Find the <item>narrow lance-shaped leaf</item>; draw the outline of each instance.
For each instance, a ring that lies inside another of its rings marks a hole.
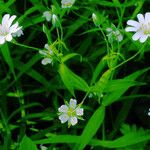
[[[135,144],[139,144],[138,143],[150,140],[150,132],[146,131],[142,133],[135,133],[137,132],[133,133],[131,132],[114,140],[112,141],[107,141],[95,140],[91,141],[90,145],[97,146],[101,146],[107,148],[126,148],[127,146],[131,146]]]
[[[130,84],[123,84],[121,89],[119,89],[106,95],[103,100],[103,105],[105,105],[105,106],[109,105],[114,102],[118,100],[132,85],[133,87],[133,82],[128,83]],[[134,81],[141,75],[147,71],[150,70],[150,67],[147,68],[142,70],[140,70],[124,78],[124,80],[128,82],[130,79],[130,81]]]
[[[87,92],[89,91],[89,87],[87,83],[80,77],[74,73],[64,64],[60,64],[59,69],[59,73],[63,82],[66,87],[74,97],[74,91],[75,89]]]
[[[8,47],[7,43],[3,44],[1,47],[1,51],[3,56],[11,71],[14,76],[15,76],[14,67],[13,61]]]
[[[97,131],[100,127],[104,119],[105,113],[105,108],[104,106],[100,106],[94,113],[88,122],[83,131],[81,136],[81,140],[80,144],[77,144],[74,149],[75,150],[83,150],[85,147],[93,137],[96,133]]]
[[[95,85],[91,87],[91,92],[94,92],[100,97],[106,87],[109,80],[112,74],[112,71],[111,70],[107,70],[107,71],[103,73],[103,74],[100,78],[98,82],[97,81]]]

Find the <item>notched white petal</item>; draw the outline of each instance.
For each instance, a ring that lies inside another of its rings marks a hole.
[[[12,16],[11,16],[8,23],[8,27],[10,27],[13,21],[15,20],[16,16],[14,15]]]
[[[62,106],[58,108],[58,111],[63,113],[67,113],[68,109],[68,106],[66,105],[62,105]]]
[[[141,31],[137,32],[132,36],[132,38],[135,42],[137,40],[142,36],[144,35],[142,34]]]
[[[73,108],[75,108],[77,104],[77,103],[76,99],[70,99],[69,106]]]
[[[9,20],[10,16],[9,14],[5,14],[2,19],[2,26],[4,26],[8,25]]]
[[[49,58],[45,58],[40,62],[44,65],[46,65],[52,63],[52,60]]]
[[[128,20],[127,23],[127,24],[136,28],[139,28],[140,27],[140,23],[136,21],[132,20]]]
[[[140,37],[140,42],[143,43],[147,40],[148,36],[149,35],[144,35]]]
[[[51,20],[52,16],[50,12],[49,11],[45,11],[43,14],[43,18],[44,16],[48,22]]]
[[[137,28],[133,27],[126,27],[125,30],[127,32],[136,32],[137,30]]]
[[[83,115],[83,110],[84,112],[83,108],[76,108],[76,115],[81,116]]]
[[[150,13],[149,12],[145,14],[145,20],[148,24],[150,21]]]
[[[72,126],[76,125],[78,121],[77,117],[71,117],[70,120],[70,122]]]
[[[14,33],[21,29],[22,28],[17,26],[19,26],[19,23],[17,22],[10,27],[10,32],[13,33]]]
[[[64,123],[68,121],[69,117],[67,114],[63,114],[59,116],[59,118],[62,124],[63,123]]]
[[[143,24],[144,22],[145,24],[145,20],[143,15],[142,14],[138,14],[137,17],[139,22]]]

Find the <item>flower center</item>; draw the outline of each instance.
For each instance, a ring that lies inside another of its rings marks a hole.
[[[150,34],[150,22],[146,24],[142,24],[141,26],[141,30],[143,30],[144,34]]]
[[[68,7],[72,6],[72,3],[70,2],[62,4],[67,7]]]
[[[70,116],[75,116],[76,114],[75,109],[70,107],[67,112],[67,114],[70,118]]]

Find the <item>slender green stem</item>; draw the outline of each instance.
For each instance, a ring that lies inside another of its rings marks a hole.
[[[109,49],[109,45],[105,34],[100,26],[99,27],[99,28],[103,36],[106,43],[107,49],[107,53],[110,54]]]
[[[38,51],[42,49],[40,49],[35,47],[28,46],[23,44],[18,43],[15,41],[12,42],[12,43],[18,46],[26,48],[31,49]]]
[[[113,68],[111,69],[114,70],[119,67],[131,60],[135,58],[138,54],[140,54],[143,49],[145,45],[140,49],[142,50],[140,50],[131,57],[119,64]]]
[[[90,89],[85,95],[81,103],[82,104],[83,104],[88,95],[90,91]]]

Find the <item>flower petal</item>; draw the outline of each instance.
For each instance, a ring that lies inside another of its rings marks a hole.
[[[125,30],[127,32],[133,32],[137,31],[137,28],[133,27],[126,27]]]
[[[45,11],[43,14],[43,17],[45,17],[47,21],[50,21],[52,16],[50,12],[49,11]]]
[[[59,118],[62,124],[63,123],[64,123],[68,121],[69,117],[67,114],[63,114],[59,116]]]
[[[123,40],[123,37],[120,33],[119,37],[118,35],[117,38],[119,42]]]
[[[18,22],[16,22],[16,23],[12,25],[9,29],[11,33],[14,33],[21,29],[22,28],[17,26],[19,25]]]
[[[21,29],[19,30],[11,35],[13,35],[13,37],[21,37],[19,36],[24,35],[23,31]]]
[[[62,105],[62,106],[58,108],[59,113],[60,112],[67,113],[68,109],[68,106],[66,105]]]
[[[77,125],[78,120],[77,117],[71,117],[70,120],[71,125],[74,126],[76,123]]]
[[[112,32],[112,28],[107,28],[106,31],[108,32]]]
[[[2,19],[2,26],[4,26],[4,27],[8,25],[9,20],[10,16],[9,14],[5,14]]]
[[[128,20],[127,23],[128,25],[138,28],[140,27],[140,23],[136,21],[132,20]]]
[[[77,103],[76,99],[70,99],[70,101],[69,106],[73,108],[75,108],[77,104]]]
[[[50,45],[46,44],[44,46],[45,49],[49,50],[49,46]]]
[[[7,41],[11,41],[12,40],[12,36],[13,35],[9,34],[8,35],[7,34],[5,38],[6,40]]]
[[[50,64],[52,61],[50,58],[44,58],[41,63],[44,65]]]
[[[145,19],[146,23],[149,23],[150,21],[150,13],[149,12],[145,14]]]
[[[14,15],[12,16],[11,16],[8,22],[8,28],[9,28],[14,20],[15,20],[16,16]]]
[[[4,44],[5,43],[5,39],[4,36],[0,36],[0,44]]]
[[[142,37],[141,35],[140,42],[143,43],[147,40],[148,36],[149,35],[143,35]]]
[[[144,24],[145,22],[144,16],[142,14],[138,14],[137,17],[140,23]]]
[[[138,40],[142,35],[143,37],[143,33],[140,31],[136,32],[132,37],[132,38],[134,41]]]
[[[83,110],[84,112],[83,108],[77,108],[76,111],[76,115],[81,116],[83,115]]]

